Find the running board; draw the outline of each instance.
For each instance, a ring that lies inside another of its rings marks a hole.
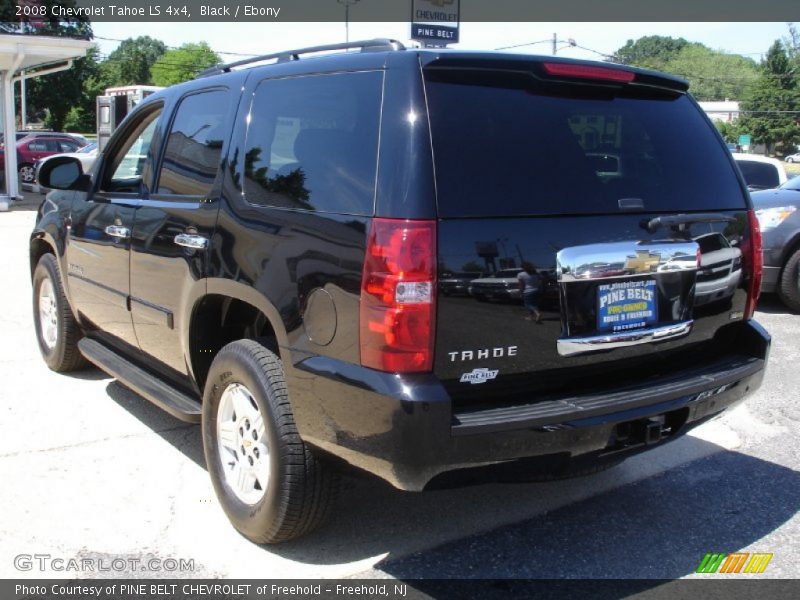
[[[102,370],[113,376],[121,383],[179,420],[191,423],[199,423],[201,419],[201,404],[196,400],[159,379],[95,340],[85,338],[78,341],[78,346],[84,357]]]

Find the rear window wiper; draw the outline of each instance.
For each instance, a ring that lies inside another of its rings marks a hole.
[[[695,213],[693,214],[680,214],[660,216],[648,220],[644,220],[639,224],[650,233],[653,233],[663,226],[681,231],[685,230],[686,226],[696,223],[736,222],[736,218],[716,213]]]

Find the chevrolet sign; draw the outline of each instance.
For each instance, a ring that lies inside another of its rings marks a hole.
[[[412,0],[411,38],[416,40],[436,46],[444,46],[449,43],[457,43],[459,39],[459,22],[460,0]]]

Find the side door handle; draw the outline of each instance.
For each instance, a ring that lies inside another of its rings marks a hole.
[[[130,238],[130,229],[126,227],[114,225],[110,225],[105,228],[105,233],[110,236],[116,238],[125,239]]]
[[[201,250],[208,248],[209,244],[209,239],[203,236],[191,234],[183,233],[175,236],[174,243],[187,248]]]

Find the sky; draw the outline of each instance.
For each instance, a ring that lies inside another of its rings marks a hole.
[[[759,60],[774,40],[788,34],[787,23],[563,23],[461,23],[461,42],[452,48],[489,50],[501,47],[548,39],[555,33],[559,40],[574,39],[577,45],[590,50],[559,44],[559,55],[576,58],[603,59],[598,53],[611,54],[629,40],[648,35],[683,37],[690,41],[700,42],[714,49],[740,54]],[[226,61],[232,61],[243,55],[261,55],[288,49],[345,41],[345,23],[180,23],[150,23],[94,22],[92,26],[96,38],[122,39],[144,35],[159,39],[171,48],[190,42],[206,41]],[[349,23],[350,40],[388,37],[407,42],[410,34],[409,23]],[[520,52],[550,54],[550,41],[515,49]],[[119,42],[96,39],[104,55],[112,52]]]

